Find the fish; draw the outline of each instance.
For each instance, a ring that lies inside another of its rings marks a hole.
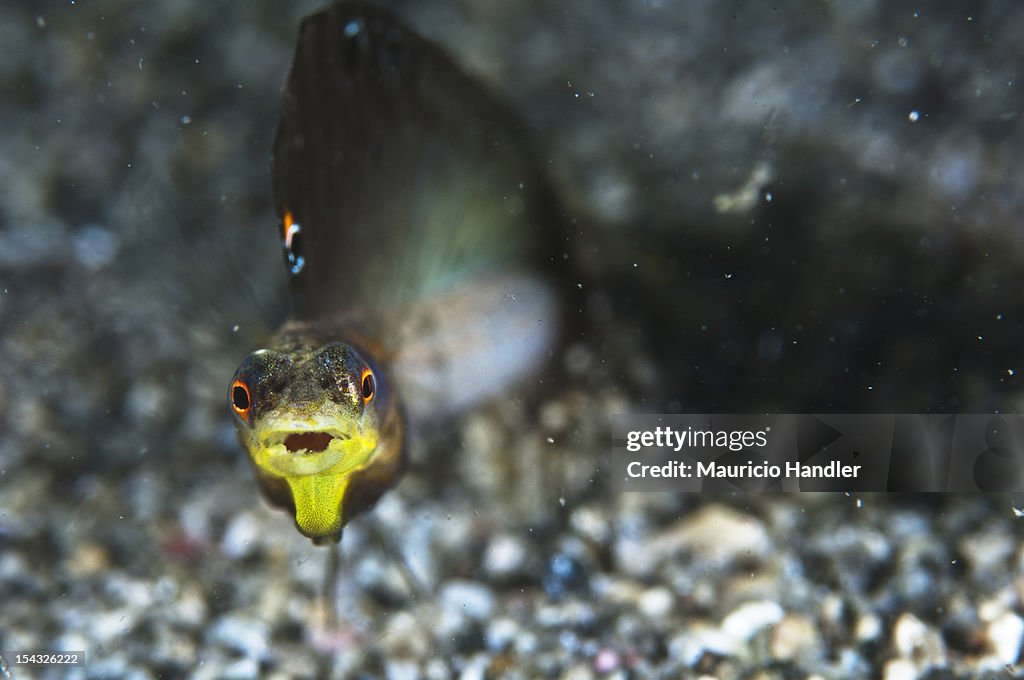
[[[290,319],[261,347],[246,356],[229,382],[228,398],[240,443],[249,456],[261,493],[270,504],[292,514],[298,530],[316,544],[337,544],[346,525],[397,484],[408,465],[408,438],[423,427],[447,421],[515,387],[545,367],[564,325],[557,210],[553,192],[521,118],[439,47],[413,30],[390,11],[364,2],[338,2],[302,20],[285,88],[270,166],[277,225],[292,304]]]

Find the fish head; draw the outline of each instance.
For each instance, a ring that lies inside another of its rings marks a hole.
[[[265,495],[271,503],[293,511],[298,530],[318,543],[339,539],[343,527],[352,516],[373,505],[379,495],[396,481],[404,466],[401,425],[397,405],[389,392],[386,378],[357,349],[343,342],[312,344],[297,342],[278,350],[258,350],[245,358],[231,380],[228,396],[240,442],[250,457]]]

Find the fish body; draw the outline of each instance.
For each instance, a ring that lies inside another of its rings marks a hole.
[[[549,192],[517,119],[443,52],[382,9],[360,3],[339,3],[302,21],[273,151],[272,176],[279,231],[294,305],[294,316],[263,348],[247,356],[232,379],[229,396],[239,435],[267,500],[293,513],[299,530],[318,543],[337,541],[346,522],[367,509],[398,480],[406,465],[406,423],[445,419],[503,391],[542,365],[556,339],[561,311],[553,289],[556,244]]]

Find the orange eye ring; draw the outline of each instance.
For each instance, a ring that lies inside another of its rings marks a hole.
[[[362,372],[361,381],[361,392],[364,405],[372,401],[375,395],[375,378],[369,368],[364,368]]]
[[[251,395],[248,387],[241,379],[236,379],[231,386],[230,396],[233,410],[241,419],[247,419],[251,411],[252,403]]]

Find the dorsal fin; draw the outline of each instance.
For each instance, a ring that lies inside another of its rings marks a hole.
[[[360,3],[339,3],[304,19],[287,85],[273,156],[273,183],[297,315],[304,319],[356,308],[402,305],[464,281],[479,272],[495,272],[521,265],[527,258],[534,267],[552,259],[555,242],[544,212],[548,199],[541,174],[533,164],[519,122],[436,46],[415,34],[388,11]]]

